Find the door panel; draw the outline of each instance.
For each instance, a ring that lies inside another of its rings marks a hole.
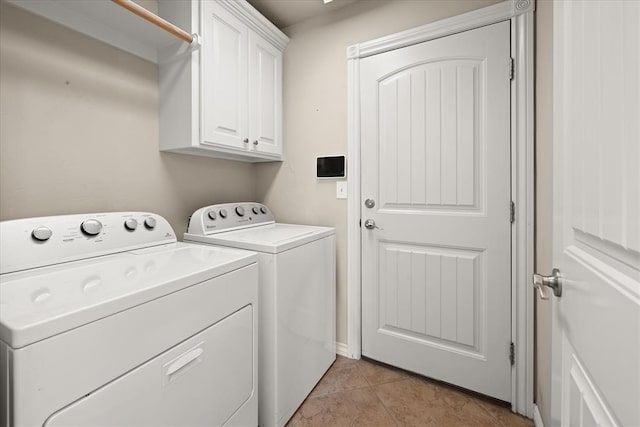
[[[250,137],[252,149],[261,152],[280,155],[282,151],[282,137],[280,133],[282,117],[281,100],[282,53],[268,42],[255,33],[250,32],[250,43],[249,70],[251,105],[249,123],[250,121]]]
[[[478,109],[482,102],[479,83],[483,78],[481,61],[452,59],[436,61],[403,70],[380,81],[380,133],[385,142],[381,147],[381,158],[386,159],[387,167],[380,169],[380,179],[385,185],[381,187],[380,201],[384,207],[436,208],[453,207],[474,207],[478,189],[478,156],[481,152],[478,121]]]
[[[504,22],[486,27],[365,58],[361,62],[362,204],[367,197],[377,200],[374,208],[363,208],[363,219],[374,219],[379,229],[362,229],[362,253],[363,355],[505,400],[511,398],[511,369],[508,357],[511,332],[510,232],[510,83],[508,72],[510,45],[510,23]]]
[[[402,336],[412,340],[421,341],[440,347],[478,352],[478,344],[483,333],[481,323],[483,303],[477,299],[485,293],[481,269],[482,261],[482,252],[463,250],[456,251],[442,248],[383,242],[379,246],[381,260],[379,274],[381,281],[379,300],[381,304],[378,331]]]
[[[203,90],[202,116],[203,130],[203,143],[217,143],[237,148],[246,149],[243,139],[248,137],[247,120],[247,62],[248,30],[245,24],[214,2],[206,1],[201,4],[204,9],[204,19],[208,20],[203,27],[203,43],[210,47],[202,55],[202,76],[201,83]]]
[[[553,424],[584,426],[591,425],[640,425],[640,208],[639,144],[640,136],[640,66],[640,3],[625,1],[575,1],[554,3],[554,242],[553,262],[561,270],[563,295],[552,300],[552,403]]]

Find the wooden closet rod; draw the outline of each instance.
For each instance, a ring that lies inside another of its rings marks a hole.
[[[131,0],[112,0],[112,1],[151,23],[174,35],[184,41],[190,43],[193,41],[193,36],[180,28],[144,8]]]

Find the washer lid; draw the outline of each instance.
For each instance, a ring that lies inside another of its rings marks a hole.
[[[275,223],[267,225],[220,233],[203,236],[186,233],[184,236],[184,241],[194,241],[211,244],[227,246],[256,251],[270,253],[279,253],[327,236],[334,234],[334,229],[329,227],[324,227]]]
[[[258,261],[256,254],[239,250],[173,243],[138,250],[19,272],[0,276],[0,338],[13,348],[18,348],[83,325],[229,272]]]

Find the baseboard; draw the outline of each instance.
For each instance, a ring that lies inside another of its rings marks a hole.
[[[533,419],[535,427],[544,427],[544,426],[540,412],[538,406],[534,404]]]
[[[338,342],[336,342],[336,354],[344,357],[351,358],[352,358],[348,350],[348,345],[344,343]]]

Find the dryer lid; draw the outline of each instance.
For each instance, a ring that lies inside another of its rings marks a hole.
[[[13,348],[18,348],[114,314],[132,307],[169,294],[256,262],[258,258],[254,253],[226,248],[220,248],[180,243],[163,245],[4,275],[0,276],[0,339]]]

